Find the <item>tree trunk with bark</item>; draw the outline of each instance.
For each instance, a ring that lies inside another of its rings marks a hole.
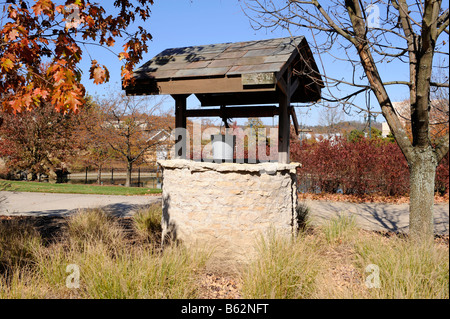
[[[431,146],[422,150],[415,150],[413,158],[409,164],[410,176],[410,215],[409,230],[410,238],[415,241],[425,242],[434,238],[434,220],[433,213],[436,170],[438,163]]]
[[[97,171],[97,184],[101,185],[102,179],[102,166],[98,166]]]
[[[127,164],[127,168],[126,177],[125,187],[131,187],[132,177],[132,163],[128,162]]]

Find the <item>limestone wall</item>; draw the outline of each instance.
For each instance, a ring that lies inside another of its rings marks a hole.
[[[297,203],[296,188],[296,169],[300,164],[261,163],[263,164],[204,163],[185,160],[169,160],[158,162],[163,169],[163,236],[169,236],[186,244],[199,243],[214,249],[216,257],[230,261],[245,262],[255,254],[254,245],[255,241],[261,234],[265,234],[272,226],[279,233],[291,235],[295,227],[295,208]]]

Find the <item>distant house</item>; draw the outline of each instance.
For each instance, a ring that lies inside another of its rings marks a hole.
[[[382,122],[382,137],[385,138],[391,133],[389,126],[387,122]]]
[[[430,118],[430,128],[431,134],[435,134],[441,129],[439,124],[448,125],[449,108],[449,104],[448,99],[436,99],[431,101]],[[409,100],[398,102],[392,102],[395,111],[398,116],[400,121],[404,127],[407,127],[411,121],[410,116],[410,105]],[[391,132],[387,123],[388,122],[382,122],[382,136],[385,137]]]
[[[316,141],[329,140],[332,142],[334,142],[342,137],[342,134],[340,133],[334,133],[330,134],[326,133],[317,133],[309,132],[307,133],[301,133],[301,139],[315,140]]]
[[[152,147],[146,155],[146,161],[151,162],[155,162],[158,160],[164,160],[169,159],[169,151],[174,142],[170,140],[171,133],[164,129],[160,129],[156,130],[152,130],[148,132],[148,140],[150,140],[157,144],[156,147]]]

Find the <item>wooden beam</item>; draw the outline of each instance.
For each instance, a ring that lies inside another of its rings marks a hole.
[[[278,138],[278,162],[285,164],[289,163],[289,148],[290,126],[290,116],[288,108],[289,100],[288,96],[280,92],[279,101],[279,115]]]
[[[288,92],[288,88],[286,83],[284,79],[283,78],[279,78],[277,81],[277,85],[280,90],[281,90],[284,95],[288,95],[287,92]]]
[[[228,93],[251,92],[260,92],[275,91],[275,84],[271,87],[259,87],[257,86],[253,87],[243,86],[241,76],[235,76],[233,77],[222,77],[200,78],[190,78],[175,80],[159,81],[157,82],[158,94],[184,94],[188,93],[195,94],[207,94]]]
[[[290,98],[294,94],[297,89],[299,85],[300,81],[297,77],[292,84],[291,82],[291,85],[289,89],[290,93]]]
[[[295,130],[297,137],[299,133],[299,127],[297,117],[295,110],[296,109],[292,106],[290,106],[290,114],[291,114],[294,125]]]
[[[232,118],[238,118],[261,117],[271,117],[279,115],[279,110],[277,106],[271,105],[266,105],[262,106],[235,107],[227,107],[220,109],[200,109],[186,110],[186,117],[209,117]]]
[[[291,86],[291,80],[292,68],[290,67],[285,71],[284,77],[280,77],[278,81],[284,87],[285,91],[281,90],[279,92],[279,115],[278,138],[278,162],[281,163],[286,164],[290,163],[290,111],[291,113],[290,104],[290,100],[291,94],[290,90]]]
[[[175,148],[175,157],[181,159],[186,159],[187,150],[187,146],[186,139],[187,141],[186,124],[186,117],[187,97],[190,96],[185,94],[183,95],[175,95],[171,96],[175,99],[175,126],[176,124],[175,132],[176,136],[175,137],[176,141]]]

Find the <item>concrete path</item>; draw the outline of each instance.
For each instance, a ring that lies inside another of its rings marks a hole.
[[[306,200],[301,202],[309,208],[313,224],[322,224],[332,217],[342,213],[355,216],[357,225],[362,228],[372,230],[385,230],[397,232],[407,232],[409,227],[409,204],[368,203],[356,203]],[[435,204],[434,209],[435,232],[438,234],[449,234],[449,204]]]
[[[139,209],[161,200],[161,196],[124,196],[102,195],[64,194],[30,193],[0,192],[0,215],[45,216],[70,214],[81,208],[90,208],[101,207],[107,211],[117,215],[130,216]],[[313,224],[320,224],[341,213],[354,215],[358,226],[371,230],[386,230],[398,232],[404,232],[408,230],[409,218],[409,204],[401,204],[369,203],[358,204],[345,202],[317,201],[308,200],[303,202],[310,210]],[[449,204],[435,204],[435,231],[439,234],[449,234]]]
[[[94,208],[101,207],[112,214],[124,216],[128,216],[140,209],[160,200],[162,196],[153,196],[149,195],[137,196],[96,195],[76,194],[25,193],[17,192],[0,192],[0,215],[19,216],[17,215],[28,216],[40,216],[63,215],[69,214],[83,208]]]

